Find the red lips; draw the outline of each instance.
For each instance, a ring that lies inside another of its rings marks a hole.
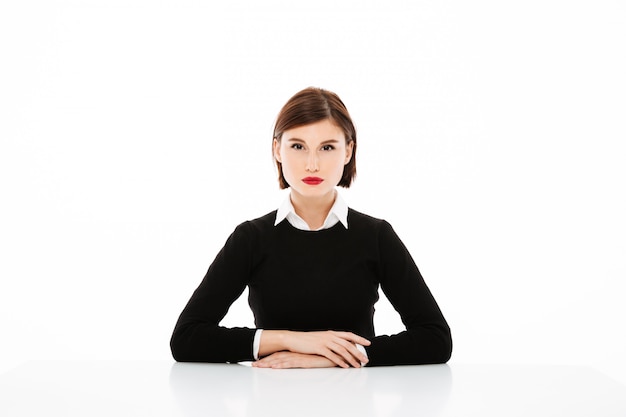
[[[303,182],[308,185],[318,185],[323,182],[323,179],[318,177],[306,177],[302,179]]]

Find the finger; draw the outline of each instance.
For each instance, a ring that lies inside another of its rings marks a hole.
[[[345,348],[338,343],[333,343],[335,344],[331,345],[331,350],[332,350],[341,357],[343,358],[343,360],[353,367],[358,367],[360,366],[360,362],[358,362],[354,356]]]
[[[352,356],[358,360],[362,363],[366,363],[369,361],[367,355],[357,348],[355,344],[340,338],[334,341],[340,345],[349,352],[351,356]]]
[[[303,362],[301,358],[297,356],[291,355],[278,355],[275,360],[271,361],[270,368],[275,369],[300,368],[303,367]]]
[[[293,364],[291,360],[287,359],[282,359],[276,361],[272,363],[270,367],[273,369],[283,369],[297,367],[297,366]]]
[[[261,368],[267,368],[271,367],[271,365],[284,356],[284,352],[276,352],[272,354],[264,357],[252,363],[253,366]]]
[[[345,340],[360,344],[364,346],[368,346],[372,343],[369,340],[350,332],[334,332],[336,336],[337,336]]]
[[[339,355],[353,367],[357,368],[361,367],[361,361],[360,359],[362,355],[356,348],[356,347],[348,342],[346,342],[355,352],[348,349],[341,344],[337,343],[333,346],[333,350]]]
[[[267,368],[271,367],[271,364],[275,362],[277,358],[277,357],[273,355],[270,355],[263,358],[252,363],[253,366],[261,368]]]
[[[328,348],[321,354],[330,360],[338,366],[342,367],[343,368],[348,368],[351,366],[343,360],[341,356],[337,354],[333,351]]]
[[[268,361],[260,360],[252,363],[253,368],[254,367],[261,368],[268,368],[269,366],[267,362]]]
[[[275,368],[282,360],[279,358],[273,358],[269,357],[254,363],[253,362],[253,366],[260,368]]]
[[[270,365],[265,367],[275,369],[300,368],[314,368],[336,366],[336,365],[328,360],[329,359],[319,355],[295,354],[288,353],[290,354],[285,354],[277,355],[275,360],[272,361]]]

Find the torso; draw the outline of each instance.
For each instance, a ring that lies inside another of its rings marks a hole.
[[[254,252],[258,254],[254,260],[249,286],[249,303],[255,317],[257,327],[267,329],[317,330],[326,329],[353,331],[366,337],[374,335],[373,322],[374,305],[378,298],[378,245],[375,220],[350,209],[348,217],[349,225],[348,231],[339,223],[327,230],[315,231],[304,231],[296,229],[285,221],[274,227],[272,213],[251,222],[258,238]]]

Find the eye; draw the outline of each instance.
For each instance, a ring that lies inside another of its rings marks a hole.
[[[332,145],[325,145],[320,148],[324,151],[331,151],[335,149],[336,148]]]
[[[291,148],[297,150],[302,150],[303,148],[302,144],[296,143],[295,143],[291,145]]]

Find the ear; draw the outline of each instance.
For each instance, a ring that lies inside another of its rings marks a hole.
[[[273,151],[274,157],[279,163],[283,163],[282,162],[280,154],[280,144],[275,137],[273,140]]]
[[[344,161],[344,165],[348,164],[350,161],[352,157],[354,141],[350,141],[350,142],[346,144],[346,156]]]

